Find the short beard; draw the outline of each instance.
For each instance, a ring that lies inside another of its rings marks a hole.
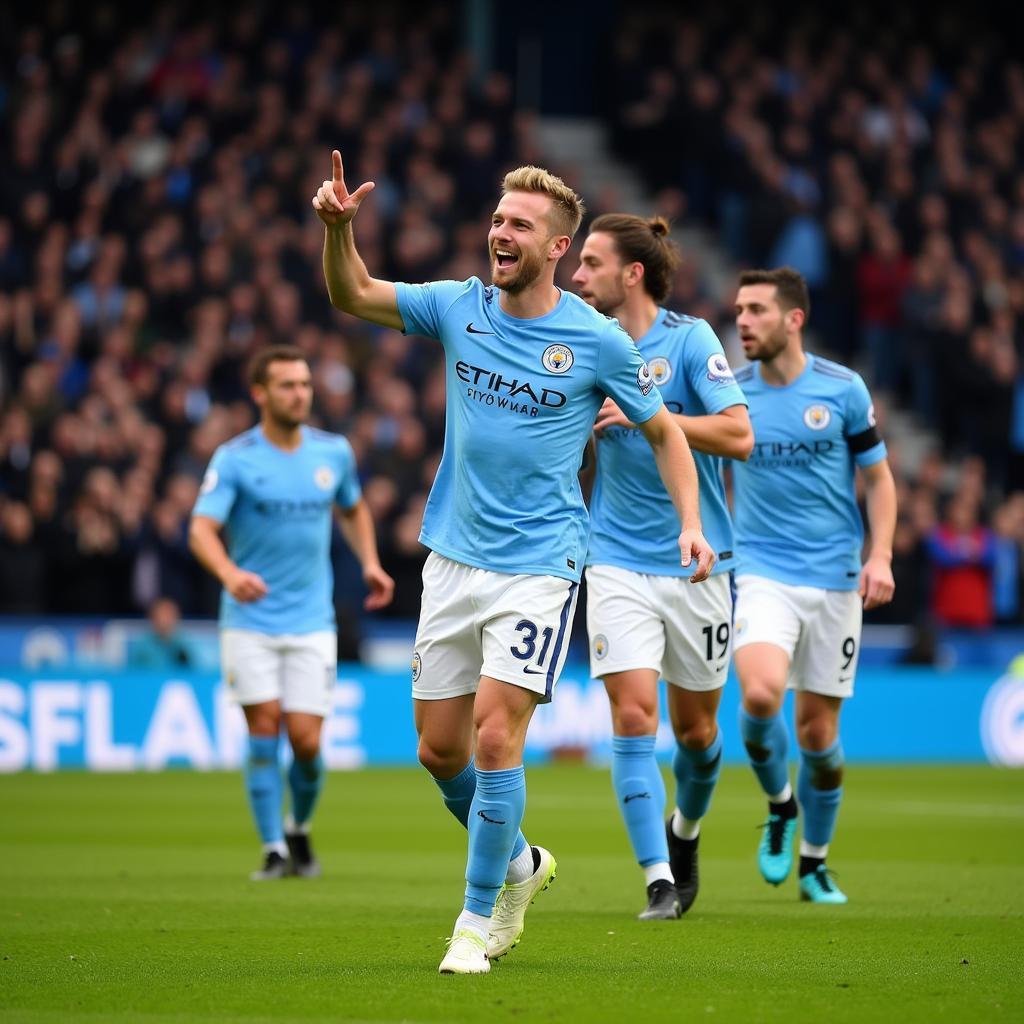
[[[620,282],[618,285],[618,290],[616,294],[610,298],[599,302],[595,302],[594,307],[600,314],[607,316],[612,316],[616,310],[622,309],[626,302],[626,291],[624,286]]]
[[[268,409],[267,412],[268,417],[274,424],[278,428],[284,430],[292,430],[302,425],[306,420],[308,413],[300,418],[296,418],[286,413],[283,413]]]
[[[511,295],[518,295],[537,281],[543,268],[543,261],[538,259],[536,263],[529,263],[521,253],[516,276],[506,284],[500,284],[494,280],[492,274],[492,283],[501,290]]]
[[[768,336],[756,352],[750,354],[748,358],[752,361],[771,361],[785,349],[787,343],[787,339],[784,326],[780,325],[778,329]]]

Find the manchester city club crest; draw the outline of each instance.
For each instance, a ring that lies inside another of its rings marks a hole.
[[[545,369],[558,374],[565,373],[572,367],[574,360],[573,352],[568,346],[560,344],[554,344],[547,347],[542,354],[541,362]]]
[[[335,483],[335,477],[333,472],[328,466],[321,466],[314,472],[314,480],[317,486],[322,490],[329,491]]]
[[[652,378],[657,386],[662,387],[671,379],[673,370],[671,364],[667,358],[661,356],[657,356],[649,360],[648,364]]]
[[[603,634],[599,634],[593,638],[593,647],[594,655],[597,660],[602,660],[606,655],[608,651],[608,640]]]
[[[806,408],[803,415],[803,420],[805,424],[809,429],[818,431],[824,429],[829,425],[831,418],[831,414],[830,410],[826,405],[820,404],[814,404]]]
[[[412,682],[417,682],[420,676],[422,668],[422,662],[419,652],[414,652],[412,656],[411,666],[412,674]]]

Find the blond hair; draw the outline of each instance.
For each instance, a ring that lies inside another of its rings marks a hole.
[[[562,179],[539,167],[529,165],[514,169],[506,174],[502,183],[502,195],[512,192],[538,193],[548,196],[552,202],[553,213],[550,219],[552,229],[558,234],[564,234],[573,237],[581,224],[584,212],[583,200]]]

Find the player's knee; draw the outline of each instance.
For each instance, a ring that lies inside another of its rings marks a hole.
[[[418,743],[417,754],[420,764],[434,777],[440,779],[452,778],[464,770],[472,757],[472,750],[459,743],[452,743],[445,740],[421,735]]]
[[[797,739],[801,748],[810,751],[823,751],[830,747],[835,741],[837,737],[836,723],[829,717],[816,717],[797,722]]]
[[[484,722],[478,726],[476,737],[476,760],[479,767],[484,770],[495,770],[506,766],[513,754],[513,741],[508,729],[504,727],[501,722]]]
[[[713,743],[717,731],[717,727],[713,719],[703,719],[689,724],[676,730],[676,737],[679,743],[691,750],[696,751],[706,750]]]
[[[613,706],[612,712],[615,735],[626,737],[645,736],[656,732],[658,723],[657,709],[644,706],[643,702],[621,702]]]
[[[294,755],[297,760],[309,762],[313,760],[319,755],[320,749],[319,735],[304,736],[296,736],[291,739],[291,744]]]
[[[777,714],[779,709],[779,699],[774,689],[766,685],[752,685],[745,689],[743,699],[743,706],[747,713],[756,718],[770,718]]]
[[[464,754],[448,749],[440,748],[421,736],[417,750],[418,761],[434,778],[451,778],[465,767],[466,761]]]

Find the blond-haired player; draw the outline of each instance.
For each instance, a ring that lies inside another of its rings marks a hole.
[[[386,327],[440,340],[446,352],[447,424],[443,457],[425,509],[421,540],[431,551],[423,572],[424,593],[413,658],[413,699],[421,762],[436,780],[446,805],[469,832],[466,899],[439,970],[443,973],[482,973],[519,940],[528,902],[554,878],[556,863],[548,851],[527,844],[520,830],[525,804],[523,753],[526,731],[537,704],[550,700],[563,663],[587,546],[588,523],[576,473],[597,411],[608,394],[642,427],[683,527],[678,539],[683,565],[697,560],[696,578],[707,576],[714,556],[701,532],[695,467],[684,436],[665,408],[635,344],[616,324],[554,285],[554,272],[582,219],[582,202],[560,179],[540,168],[524,166],[506,175],[488,234],[492,285],[476,280],[399,285],[371,278],[355,247],[351,221],[374,184],[347,191],[340,153],[333,152],[333,179],[324,182],[312,202],[325,225],[324,272],[332,303],[341,310]]]

